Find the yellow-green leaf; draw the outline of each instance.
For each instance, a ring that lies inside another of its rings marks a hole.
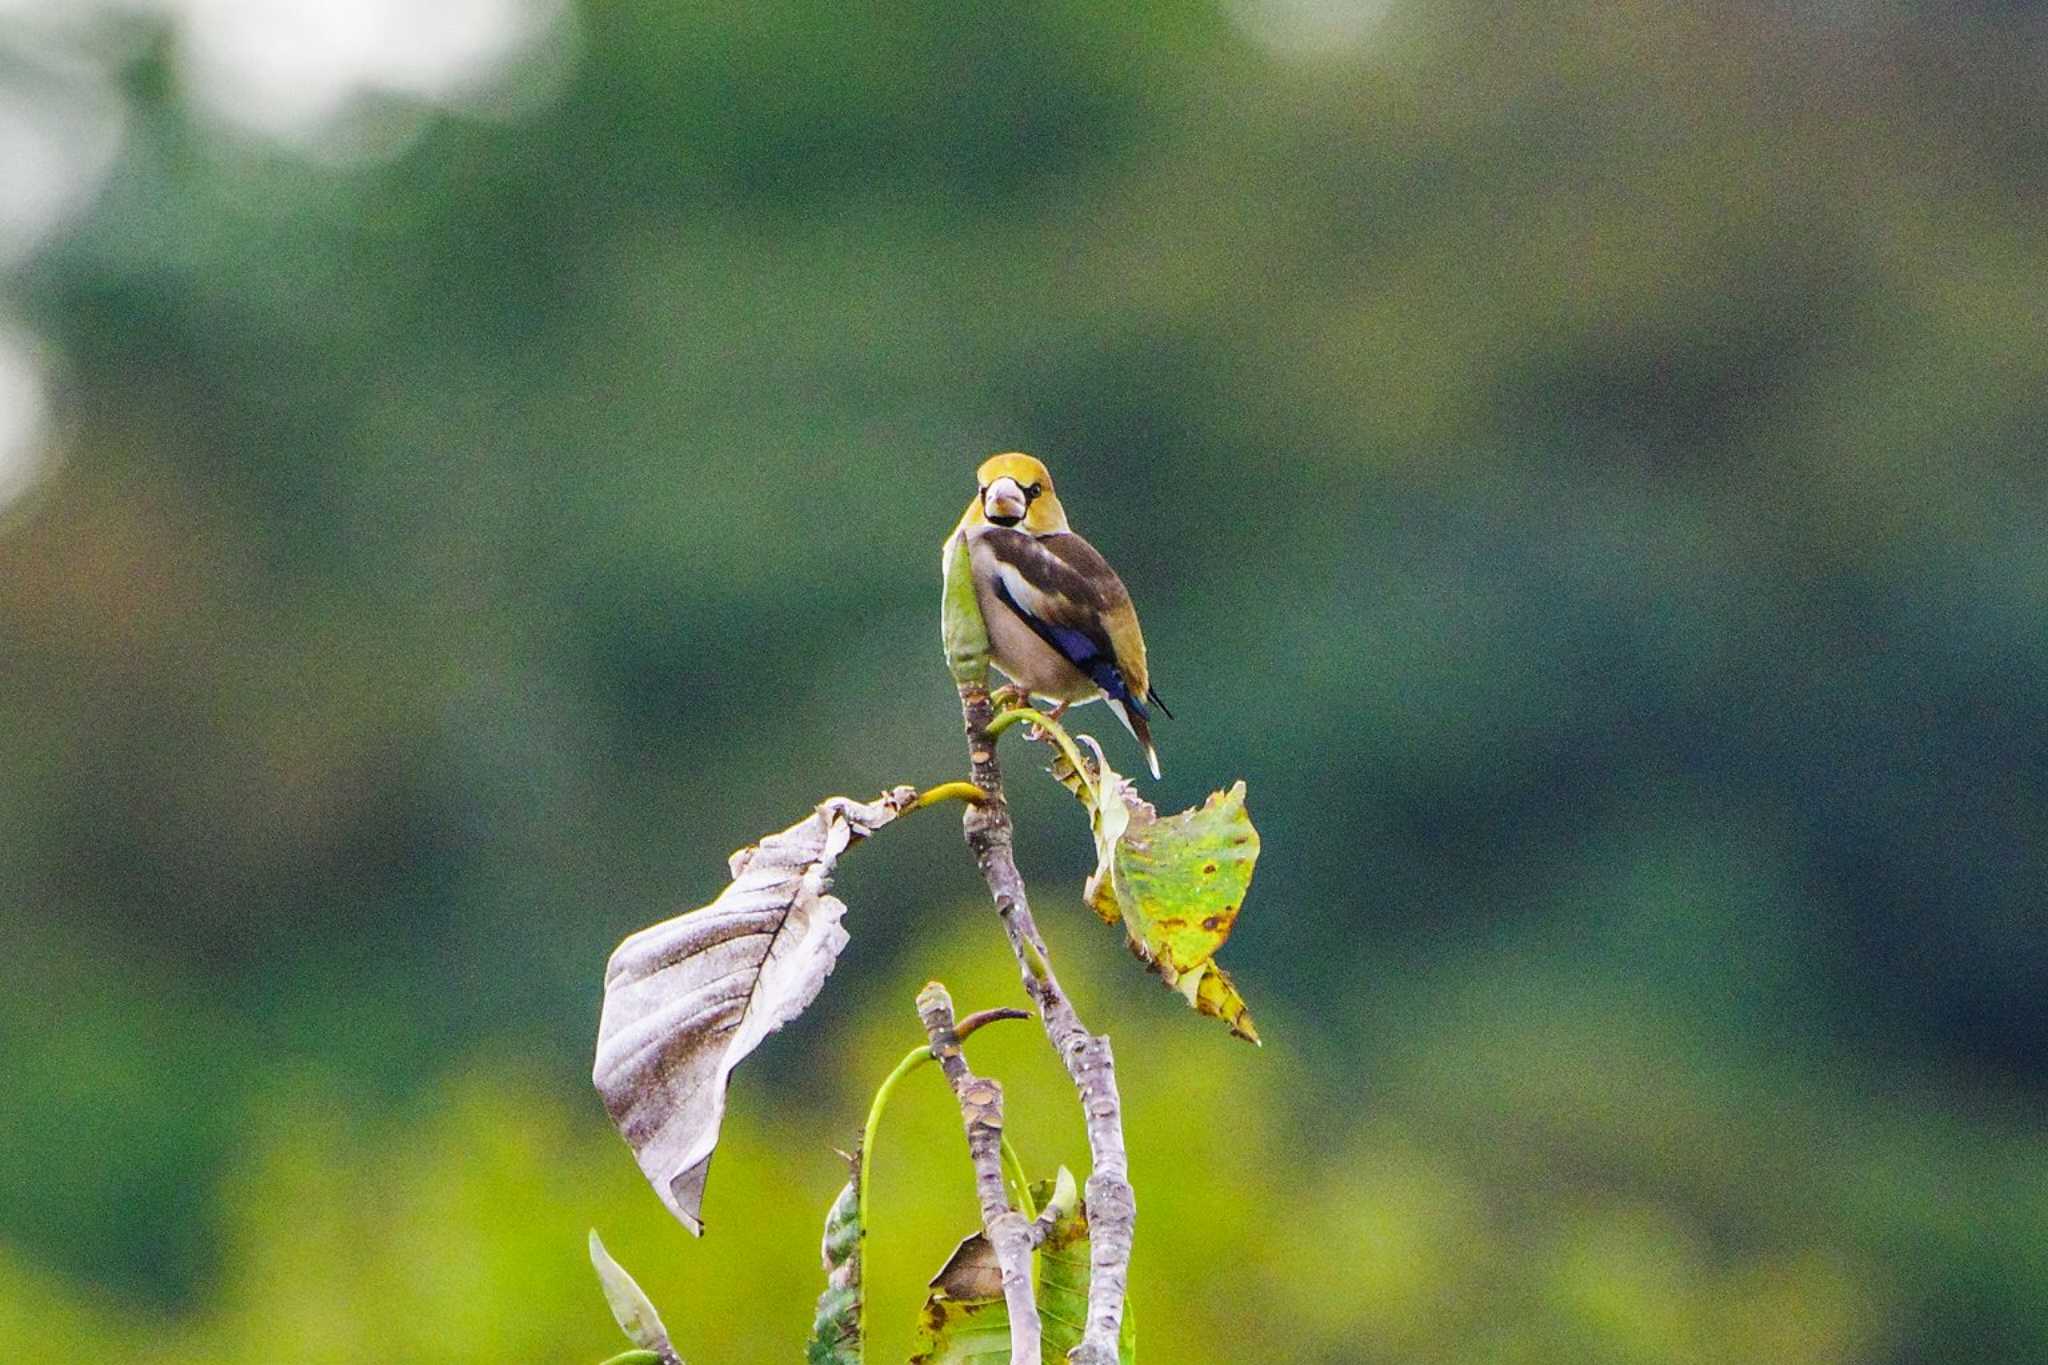
[[[589,1256],[615,1320],[622,1331],[634,1345],[662,1360],[676,1360],[666,1329],[652,1303],[634,1279],[610,1254],[593,1227],[588,1236]]]
[[[1039,1275],[1037,1297],[1041,1318],[1041,1349],[1046,1365],[1058,1365],[1085,1334],[1090,1267],[1085,1218],[1078,1213],[1078,1192],[1072,1174],[1062,1165],[1054,1182],[1037,1181],[1032,1188],[1033,1200],[1053,1214],[1053,1226],[1038,1250]]]
[[[942,637],[948,667],[956,685],[987,682],[990,647],[987,630],[972,583],[965,533],[957,531],[947,539],[943,552]]]
[[[1244,1001],[1213,957],[1229,937],[1247,892],[1259,850],[1259,838],[1246,811],[1244,782],[1212,795],[1201,806],[1162,818],[1129,781],[1109,768],[1098,745],[1088,736],[1081,737],[1094,756],[1097,777],[1093,799],[1070,763],[1056,762],[1053,772],[1089,809],[1099,859],[1083,890],[1087,902],[1106,922],[1123,922],[1131,949],[1199,1012],[1221,1019],[1240,1037],[1260,1042]]]
[[[1055,1212],[1055,1221],[1039,1251],[1038,1305],[1041,1317],[1041,1348],[1043,1365],[1064,1365],[1068,1351],[1079,1344],[1085,1332],[1091,1267],[1087,1220],[1080,1208],[1073,1176],[1061,1166],[1056,1184],[1040,1182],[1033,1189],[1037,1199]],[[1125,1300],[1119,1342],[1120,1365],[1131,1365],[1135,1357],[1135,1328],[1129,1299]]]

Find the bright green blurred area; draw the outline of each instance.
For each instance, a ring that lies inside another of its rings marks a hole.
[[[587,1087],[602,961],[624,933],[717,893],[725,855],[826,796],[959,775],[958,713],[937,651],[937,550],[988,452],[1022,447],[1050,461],[1071,514],[1131,585],[1168,704],[1159,804],[1176,810],[1243,775],[1265,853],[1225,961],[1269,1044],[1256,1053],[1155,986],[1078,899],[1093,853],[1074,806],[1010,739],[1022,865],[1083,1017],[1115,1036],[1141,1211],[1133,1298],[1150,1361],[2003,1362],[2047,1357],[2048,823],[2048,241],[2039,81],[2048,35],[2036,6],[1435,6],[1292,0],[1010,7],[280,0],[268,7],[18,0],[0,7],[0,1360],[595,1361],[622,1349],[583,1255],[591,1225],[650,1291],[694,1365],[795,1359],[819,1282],[816,1235],[871,1088],[917,1036],[912,993],[940,975],[966,1009],[1018,1001],[1014,974],[950,815],[919,815],[847,860],[852,947],[815,1010],[741,1072],[698,1243],[667,1219]],[[934,1076],[892,1111],[878,1177],[873,1360],[902,1359],[924,1281],[974,1216],[958,1116]],[[1004,1079],[1027,1162],[1085,1164],[1070,1092],[1033,1025],[976,1041],[976,1068]],[[1095,709],[1076,715],[1131,770],[1129,742]]]

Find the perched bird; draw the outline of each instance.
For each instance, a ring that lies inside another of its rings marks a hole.
[[[1070,705],[1102,698],[1142,746],[1154,779],[1161,773],[1150,732],[1148,703],[1171,715],[1149,683],[1145,647],[1138,619],[1124,584],[1094,546],[1070,529],[1046,466],[1027,454],[1009,453],[993,456],[978,469],[978,491],[955,530],[967,536],[971,576],[988,633],[993,663],[1025,694],[1055,701],[1055,717]]]

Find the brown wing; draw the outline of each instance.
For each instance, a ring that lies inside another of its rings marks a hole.
[[[1127,590],[1103,557],[1083,537],[1067,531],[1038,537],[1019,531],[999,528],[982,533],[981,541],[999,562],[1015,572],[1017,592],[1000,586],[997,595],[1054,649],[1113,698],[1131,702],[1142,717],[1149,686],[1143,640]]]
[[[1002,560],[1013,565],[1039,590],[1062,597],[1077,605],[1101,614],[1129,602],[1128,593],[1119,577],[1096,549],[1080,535],[1068,531],[1039,536],[1012,529],[996,528],[983,533],[983,542]]]

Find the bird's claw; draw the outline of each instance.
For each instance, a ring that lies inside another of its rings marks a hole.
[[[1014,708],[1034,709],[1029,691],[1014,684],[1004,684],[991,693],[991,703],[996,712]]]

